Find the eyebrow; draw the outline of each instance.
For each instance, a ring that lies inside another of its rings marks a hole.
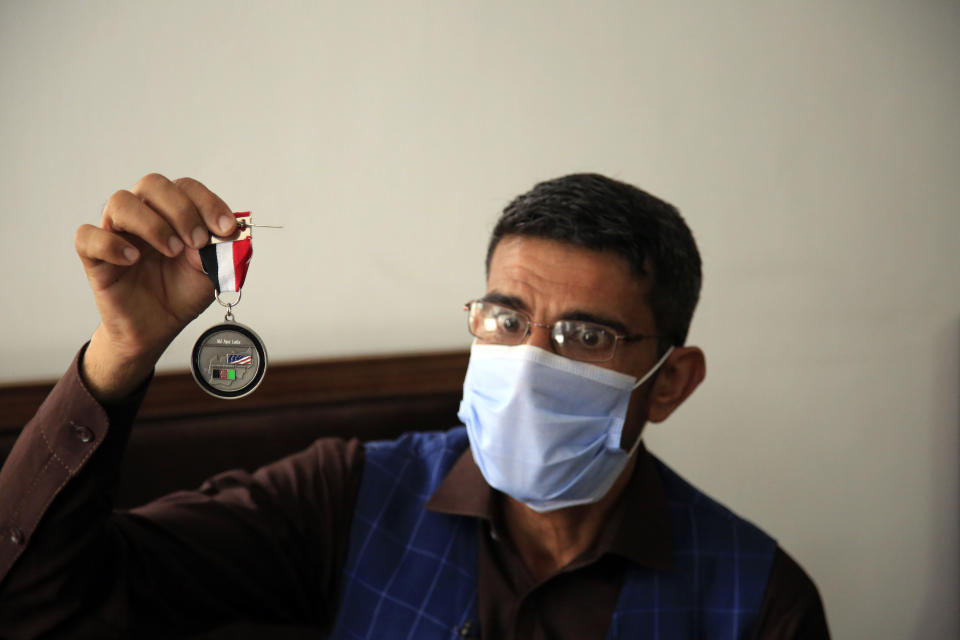
[[[518,310],[529,312],[529,309],[524,301],[520,297],[508,295],[494,291],[486,293],[481,299],[482,302],[488,302],[505,306]]]
[[[584,310],[575,309],[564,312],[558,320],[566,320],[588,322],[604,325],[621,334],[630,335],[629,330],[623,323],[611,317]],[[482,297],[481,301],[502,305],[529,314],[530,310],[526,303],[519,297],[492,291]]]
[[[560,319],[567,320],[589,322],[606,326],[621,334],[629,334],[629,332],[624,324],[610,317],[580,310],[572,310],[563,314]]]

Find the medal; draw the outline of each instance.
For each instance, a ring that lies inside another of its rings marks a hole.
[[[225,322],[209,328],[199,338],[193,348],[191,361],[194,378],[204,391],[219,398],[236,399],[252,393],[263,379],[267,366],[267,356],[265,348],[259,336],[250,328],[232,320],[229,310]]]
[[[191,358],[191,370],[199,386],[210,395],[225,399],[236,399],[252,393],[263,379],[267,366],[267,353],[262,341],[252,329],[235,321],[232,309],[240,302],[242,288],[252,255],[251,213],[236,213],[238,231],[230,238],[211,237],[211,243],[199,251],[203,268],[216,289],[216,301],[228,309],[223,322],[207,329],[198,339],[193,348]],[[236,300],[226,303],[220,296],[226,293],[236,293]]]

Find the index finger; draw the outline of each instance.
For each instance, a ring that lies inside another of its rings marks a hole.
[[[232,211],[222,199],[200,182],[191,178],[185,177],[174,180],[174,184],[192,201],[207,227],[216,235],[223,236],[228,236],[232,234],[236,225],[235,217]]]

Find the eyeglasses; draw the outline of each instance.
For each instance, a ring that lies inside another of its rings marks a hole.
[[[618,333],[612,328],[592,322],[573,320],[559,320],[552,324],[537,323],[531,320],[526,314],[498,304],[480,300],[475,300],[464,304],[464,310],[468,312],[468,329],[472,335],[486,342],[502,345],[517,345],[523,342],[530,333],[532,325],[550,329],[551,342],[559,355],[575,360],[591,362],[610,361],[614,356],[618,343],[636,341],[660,336],[637,334],[627,335]]]

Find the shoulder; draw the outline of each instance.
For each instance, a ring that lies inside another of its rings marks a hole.
[[[789,638],[801,638],[815,640],[830,639],[824,608],[817,588],[813,581],[800,565],[779,546],[775,554],[766,588],[755,635],[758,640],[777,640]]]
[[[419,457],[435,455],[448,451],[458,453],[462,453],[467,444],[466,428],[461,426],[445,431],[413,432],[406,433],[396,439],[366,442],[365,447],[368,454],[381,452],[413,457]]]
[[[257,480],[267,485],[297,488],[301,491],[312,482],[319,482],[335,486],[348,483],[362,472],[365,451],[362,443],[357,439],[322,438],[315,441],[308,447],[278,460],[257,470],[254,474]]]
[[[735,552],[739,548],[752,547],[754,551],[772,557],[777,542],[767,532],[694,486],[655,456],[651,456],[662,482],[665,501],[673,521],[674,536],[679,536],[681,543],[685,542],[696,545],[721,545]]]
[[[760,572],[766,576],[753,637],[759,640],[781,640],[791,638],[829,639],[829,635],[823,605],[815,583],[799,564],[784,551],[768,533],[695,487],[663,462],[652,456],[662,482],[667,506],[671,516],[675,544],[696,548],[713,548],[719,551],[747,552],[769,568]]]
[[[406,479],[419,478],[418,483],[429,482],[442,477],[467,446],[466,431],[462,427],[443,432],[411,432],[393,440],[362,442],[356,439],[324,438],[316,440],[307,448],[259,469],[253,475],[253,481],[270,494],[281,496],[289,495],[299,500],[306,495],[350,503],[365,479],[369,482],[376,482],[378,477],[384,482],[391,483],[402,477]],[[209,479],[206,485],[236,482],[234,471]]]
[[[419,432],[410,432],[394,440],[369,442],[364,445],[368,466],[385,466],[391,468],[401,466],[422,466],[430,468],[439,467],[445,473],[468,446],[466,431],[464,427],[458,427],[447,431]]]

